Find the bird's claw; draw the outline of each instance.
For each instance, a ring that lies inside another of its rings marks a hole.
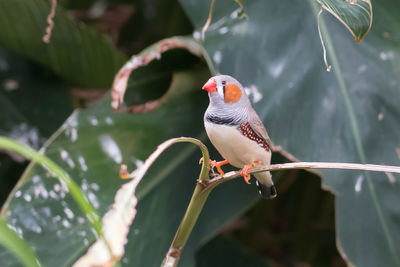
[[[249,182],[251,178],[250,174],[245,173],[241,173],[242,177],[243,175],[244,181],[248,184],[252,184]]]
[[[221,167],[223,165],[227,163],[224,163],[224,161],[217,162],[216,160],[210,160],[210,165],[213,169],[215,167],[220,175],[223,175],[224,173],[224,172]]]
[[[212,172],[215,176],[214,169],[213,171],[214,167],[215,167],[220,175],[223,175],[224,173],[224,172],[221,167],[222,166],[229,163],[227,160],[220,161],[218,162],[215,160],[210,160],[209,162],[211,169]],[[200,158],[199,163],[200,164],[204,162],[204,157]]]
[[[245,165],[241,171],[241,175],[244,179],[244,181],[248,184],[250,184],[250,182],[249,182],[251,178],[250,174],[248,174],[248,170],[257,166],[257,164],[259,163],[255,162],[251,164]]]

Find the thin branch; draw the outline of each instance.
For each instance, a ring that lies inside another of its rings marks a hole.
[[[42,39],[44,43],[49,43],[50,41],[51,36],[53,28],[54,28],[54,23],[53,19],[55,15],[55,12],[57,4],[57,0],[51,0],[51,10],[48,16],[47,17],[47,21],[48,25],[46,28],[46,33],[43,37],[43,39]]]
[[[344,163],[334,162],[296,162],[294,163],[274,164],[267,167],[256,167],[249,170],[248,173],[251,174],[266,171],[275,171],[297,169],[337,169],[356,170],[369,171],[391,173],[400,173],[400,167],[398,166],[379,165],[371,164]],[[204,190],[208,190],[225,181],[227,181],[241,176],[240,171],[232,171],[211,179],[208,185]]]

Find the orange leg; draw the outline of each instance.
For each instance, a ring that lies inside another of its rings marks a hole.
[[[224,173],[224,172],[221,167],[222,166],[229,163],[227,160],[220,161],[218,162],[215,160],[210,160],[210,164],[211,168],[212,168],[216,167],[218,172],[219,172],[220,175],[223,175]],[[203,162],[204,161],[203,157],[199,160],[199,164]]]
[[[251,184],[250,183],[249,181],[251,177],[250,174],[247,173],[249,169],[250,169],[257,166],[258,164],[258,162],[254,162],[254,163],[246,165],[245,165],[241,171],[241,175],[242,175],[244,179],[247,184]]]
[[[214,160],[212,162],[210,159],[210,163],[211,167],[216,167],[218,172],[219,172],[220,175],[223,175],[224,173],[224,172],[221,167],[221,166],[225,165],[229,163],[227,160],[220,161],[218,162]]]

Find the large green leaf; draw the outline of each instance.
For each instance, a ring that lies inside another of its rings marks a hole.
[[[399,157],[397,153],[400,142],[399,74],[400,38],[398,33],[400,4],[392,0],[375,2],[375,26],[361,45],[353,42],[343,26],[331,16],[324,16],[321,21],[321,27],[333,69],[333,73],[327,73],[323,67],[321,46],[318,37],[317,24],[318,4],[314,1],[274,1],[245,1],[244,6],[248,19],[238,18],[239,9],[233,1],[216,1],[212,23],[206,32],[204,44],[218,72],[235,76],[248,88],[255,107],[265,124],[273,141],[301,160],[308,161],[325,161],[356,162],[399,165]],[[396,175],[388,177],[384,174],[374,174],[352,171],[323,171],[323,185],[336,193],[336,217],[338,244],[343,256],[353,264],[361,266],[398,266],[400,262],[398,253],[400,249],[399,204],[400,178]],[[198,30],[194,33],[194,37],[200,37],[199,31],[205,22],[208,15],[209,3],[201,1],[180,0]]]
[[[0,0],[0,44],[7,48],[25,56],[47,67],[66,80],[71,83],[78,86],[87,86],[93,88],[106,88],[110,86],[113,76],[125,59],[111,44],[110,40],[104,36],[100,36],[93,31],[84,26],[79,25],[71,20],[60,6],[57,7],[50,44],[45,44],[42,40],[47,24],[47,16],[50,12],[50,7],[48,2],[43,0],[16,0],[14,1]]]
[[[110,106],[110,96],[91,108],[74,112],[63,126],[51,139],[45,149],[45,154],[65,169],[82,188],[102,215],[113,201],[113,196],[123,182],[118,176],[120,163],[127,163],[130,170],[140,164],[154,150],[157,145],[168,138],[180,136],[193,136],[204,140],[203,113],[208,102],[207,95],[201,92],[201,86],[210,75],[198,59],[186,51],[185,47],[197,54],[201,53],[201,48],[192,43],[190,47],[180,39],[173,39],[181,48],[167,51],[148,65],[133,72],[130,82],[137,88],[147,88],[154,91],[166,92],[156,110],[141,114],[114,113]],[[195,145],[176,145],[159,158],[137,189],[138,211],[130,233],[125,256],[122,261],[122,266],[158,266],[166,253],[192,194],[200,169],[198,161],[201,154]],[[32,165],[25,173],[2,212],[33,248],[45,266],[69,266],[84,252],[95,238],[83,215],[72,201],[65,189],[53,179],[48,179],[46,172],[36,165]],[[211,238],[228,222],[238,216],[259,197],[255,186],[246,186],[239,180],[216,188],[209,198],[181,258],[181,266],[194,266],[194,252],[197,247]],[[0,251],[2,266],[14,266],[15,262],[8,254]],[[160,76],[166,77],[168,90],[160,85]],[[153,48],[153,53],[162,47],[156,44]],[[135,102],[135,93],[129,99]],[[136,79],[142,83],[133,84]]]

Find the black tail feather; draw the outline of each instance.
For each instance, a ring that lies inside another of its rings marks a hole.
[[[277,196],[277,192],[276,189],[274,185],[270,186],[265,185],[258,182],[258,180],[256,180],[256,184],[259,190],[259,192],[262,197],[266,199],[272,199],[276,197]]]

